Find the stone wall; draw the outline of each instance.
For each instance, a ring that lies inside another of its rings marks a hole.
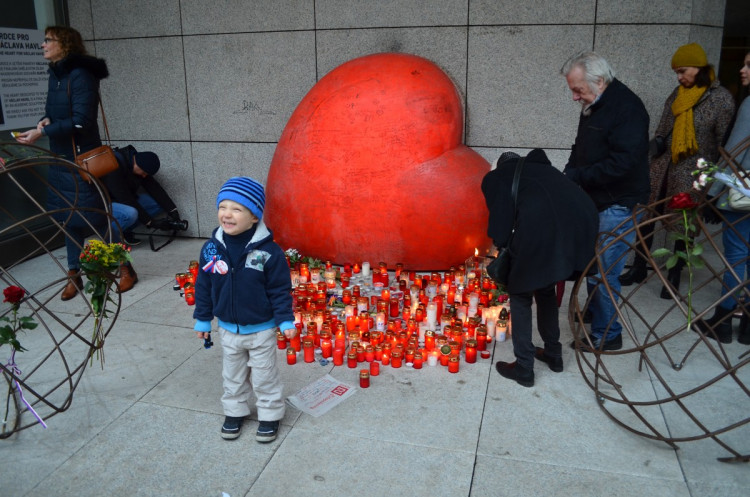
[[[545,148],[556,167],[563,167],[575,134],[579,105],[573,102],[559,70],[565,59],[578,50],[593,49],[608,58],[619,78],[639,94],[650,112],[653,131],[661,114],[664,100],[677,83],[668,62],[677,46],[695,41],[704,45],[712,64],[719,60],[724,12],[724,0],[370,0],[229,0],[211,3],[204,0],[127,0],[69,0],[70,23],[86,38],[90,51],[107,60],[112,75],[101,86],[112,139],[160,154],[164,166],[158,174],[191,224],[190,234],[207,237],[216,224],[214,199],[220,185],[230,176],[244,174],[265,182],[275,145],[293,109],[315,82],[341,63],[365,54],[390,51],[416,54],[436,62],[454,81],[465,104],[465,142],[492,163],[503,149]]]

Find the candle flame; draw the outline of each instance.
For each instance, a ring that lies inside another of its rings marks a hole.
[[[475,248],[475,252],[474,253],[475,257],[478,256],[479,252],[478,253],[478,248]]]

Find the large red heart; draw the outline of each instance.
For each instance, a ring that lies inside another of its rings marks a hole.
[[[294,247],[303,254],[339,264],[356,261],[403,263],[407,269],[444,269],[461,263],[478,248],[483,252],[491,243],[486,234],[488,216],[480,186],[483,176],[492,168],[481,156],[461,143],[463,126],[462,107],[458,92],[449,77],[432,62],[413,55],[386,53],[357,58],[334,69],[312,88],[294,111],[277,145],[268,176],[265,218],[282,248]]]

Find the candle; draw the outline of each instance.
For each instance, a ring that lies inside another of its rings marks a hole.
[[[184,286],[186,282],[188,277],[188,273],[177,273],[175,277],[175,279],[181,290]]]
[[[287,341],[285,336],[282,331],[278,331],[276,335],[277,335],[277,348],[281,350],[283,350],[287,348]]]
[[[370,375],[373,376],[377,376],[379,375],[380,363],[376,361],[374,361],[370,363]]]
[[[391,358],[391,366],[394,368],[400,368],[402,365],[402,354],[400,350],[396,349],[392,351]]]
[[[434,330],[437,323],[437,303],[433,302],[429,302],[427,306],[426,313],[427,322],[429,330]]]
[[[391,352],[388,350],[383,350],[382,354],[381,359],[383,365],[388,365],[390,364]]]
[[[427,330],[424,334],[424,337],[425,349],[429,351],[433,350],[435,347],[435,332],[431,330]]]
[[[299,352],[301,349],[301,337],[299,333],[296,333],[294,337],[289,340],[289,344],[295,351]]]
[[[185,291],[184,296],[185,294],[185,300],[187,304],[187,305],[191,306],[195,304],[195,291],[193,287],[188,288],[186,283]]]
[[[199,262],[195,260],[191,260],[188,267],[189,268],[189,272],[192,274],[193,278],[197,278],[198,273],[200,266],[199,267]]]
[[[467,363],[475,363],[477,359],[477,342],[474,338],[466,341],[465,355],[465,359]]]
[[[360,370],[360,387],[363,388],[368,388],[370,385],[370,373],[367,369],[364,369]]]
[[[487,338],[487,331],[484,327],[480,327],[476,332],[477,350],[482,351],[486,350]]]
[[[370,276],[370,263],[366,261],[362,262],[361,269],[362,276],[366,278]]]
[[[342,366],[343,364],[344,348],[342,347],[340,348],[338,347],[333,350],[333,360],[334,366]]]
[[[433,350],[428,354],[427,359],[428,366],[432,366],[433,367],[437,365],[438,361],[438,352]]]
[[[330,338],[326,338],[321,340],[321,353],[323,358],[327,358],[331,357],[333,348],[333,344],[331,339]]]
[[[423,355],[421,351],[416,351],[414,354],[413,361],[413,365],[414,369],[421,369],[423,365]]]
[[[374,348],[372,345],[368,345],[365,349],[365,360],[370,363],[374,361],[375,359],[375,353]]]
[[[440,358],[439,358],[441,366],[447,366],[450,358],[451,352],[451,348],[448,344],[444,345],[440,348]]]
[[[290,347],[286,349],[287,365],[292,365],[296,364],[297,358],[295,349],[291,347]]]
[[[456,356],[454,357],[449,358],[448,369],[450,373],[458,373],[459,371],[459,357]]]
[[[406,348],[404,358],[407,363],[413,363],[414,361],[415,354],[415,350],[411,348]]]
[[[314,362],[314,340],[310,337],[306,337],[303,341],[304,362],[309,363]]]
[[[348,362],[348,367],[353,369],[357,367],[357,362],[358,364],[357,357],[357,352],[355,351],[350,351],[347,356]]]

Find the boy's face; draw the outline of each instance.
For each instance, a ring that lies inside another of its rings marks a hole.
[[[220,202],[218,210],[218,221],[224,232],[230,235],[238,235],[252,228],[253,225],[258,222],[258,218],[248,209],[242,205],[231,200],[224,200]]]

